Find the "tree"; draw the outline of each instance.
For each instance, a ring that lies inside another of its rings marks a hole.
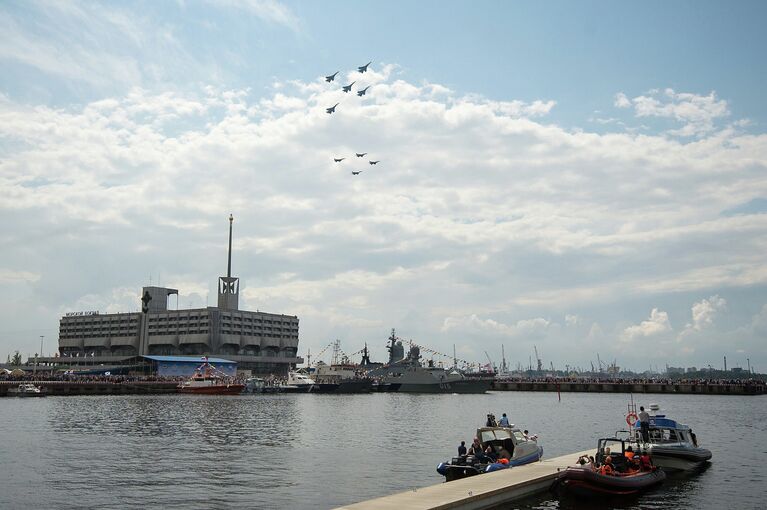
[[[18,350],[13,354],[12,360],[11,358],[10,364],[13,366],[21,366],[22,362],[22,357]]]

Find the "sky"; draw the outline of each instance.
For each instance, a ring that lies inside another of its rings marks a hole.
[[[765,64],[767,5],[763,2],[450,2],[280,2],[272,0],[186,0],[153,2],[4,1],[0,9],[0,354],[56,352],[59,319],[65,312],[95,310],[105,313],[139,310],[141,286],[153,284],[179,289],[178,308],[215,306],[217,277],[225,274],[229,214],[234,215],[233,274],[241,278],[240,308],[299,316],[299,354],[317,353],[337,338],[348,355],[369,344],[373,359],[383,360],[389,330],[420,345],[470,361],[501,360],[502,345],[510,367],[527,366],[537,349],[545,366],[590,368],[599,358],[636,371],[674,366],[743,366],[767,372],[767,68]]]

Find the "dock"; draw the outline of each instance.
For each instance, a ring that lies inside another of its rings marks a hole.
[[[459,510],[476,510],[496,508],[509,502],[548,491],[555,480],[560,470],[570,465],[574,465],[581,455],[594,455],[594,449],[587,450],[512,468],[421,488],[340,507],[335,510],[440,510],[444,509]]]
[[[705,395],[762,395],[767,393],[767,385],[763,382],[715,383],[665,382],[583,382],[561,381],[520,381],[499,379],[493,382],[492,389],[496,391],[526,391],[565,392],[618,393],[700,394]]]
[[[74,381],[0,381],[0,397],[6,396],[9,388],[17,386],[22,382],[30,382],[43,389],[48,396],[79,395],[117,395],[140,394],[154,394],[177,393],[178,381]]]

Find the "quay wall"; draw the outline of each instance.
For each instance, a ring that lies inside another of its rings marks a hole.
[[[89,381],[31,381],[36,385],[44,389],[47,395],[51,396],[64,395],[113,395],[177,393],[178,382],[170,381],[133,381],[129,382]],[[0,381],[0,397],[7,396],[8,388],[17,387],[22,381]]]
[[[767,391],[764,385],[752,384],[710,384],[676,383],[634,382],[566,382],[542,381],[513,381],[495,380],[491,389],[498,391],[592,392],[603,393],[651,393],[666,394],[670,393],[687,394],[730,395],[764,395]]]

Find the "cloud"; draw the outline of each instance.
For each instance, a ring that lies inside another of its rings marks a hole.
[[[475,314],[469,316],[459,317],[449,317],[445,318],[442,326],[442,331],[447,331],[456,330],[468,333],[481,333],[496,334],[511,337],[525,336],[526,337],[543,335],[552,323],[543,318],[537,318],[520,320],[513,324],[509,325],[490,319],[482,319]]]
[[[670,133],[682,136],[697,136],[714,131],[714,122],[730,114],[727,101],[718,99],[713,91],[706,95],[684,92],[680,93],[668,88],[663,91],[652,91],[647,95],[638,96],[630,99],[622,91],[615,95],[614,106],[621,108],[628,108],[633,106],[636,117],[642,118],[651,117],[673,119],[683,124],[682,128],[670,131]]]
[[[319,80],[286,82],[262,96],[247,88],[226,88],[212,84],[188,91],[151,89],[139,86],[83,104],[57,108],[22,104],[0,96],[0,217],[7,226],[0,238],[7,247],[2,266],[29,278],[24,283],[41,317],[55,326],[60,308],[135,309],[135,296],[147,275],[159,273],[195,304],[215,295],[215,276],[225,270],[227,215],[235,214],[233,269],[243,279],[242,307],[300,315],[303,347],[327,338],[374,339],[392,326],[425,345],[444,350],[475,333],[490,345],[495,338],[545,338],[550,352],[565,356],[557,346],[584,339],[578,324],[592,324],[587,340],[596,344],[623,331],[622,339],[659,339],[672,332],[666,312],[656,311],[645,321],[627,328],[602,309],[691,292],[709,297],[740,290],[760,292],[766,284],[767,214],[721,215],[724,211],[767,194],[764,179],[767,157],[767,136],[716,131],[687,144],[660,134],[596,133],[540,121],[556,104],[552,99],[498,101],[458,94],[438,84],[408,82],[394,65],[378,64],[364,77],[372,87],[364,98],[348,96]],[[717,302],[708,298],[698,317],[702,332],[716,329]],[[16,276],[0,279],[0,297],[20,281]],[[24,250],[30,232],[45,241],[31,253]],[[365,152],[382,162],[373,168],[353,153]],[[24,320],[24,313],[5,311],[4,322]],[[18,310],[7,296],[0,309]],[[341,101],[332,117],[323,108]],[[561,316],[567,328],[544,318]]]
[[[653,308],[649,318],[637,325],[633,325],[625,328],[621,335],[621,342],[631,342],[638,339],[656,337],[672,331],[672,328],[667,313],[656,308]]]
[[[704,299],[694,304],[691,309],[693,322],[687,326],[697,331],[700,331],[712,325],[715,317],[719,312],[726,309],[727,303],[725,299],[715,295],[707,299]]]
[[[301,31],[302,23],[292,10],[282,3],[275,0],[205,0],[206,2],[218,7],[228,8],[241,10],[268,22],[284,26],[297,33]]]

